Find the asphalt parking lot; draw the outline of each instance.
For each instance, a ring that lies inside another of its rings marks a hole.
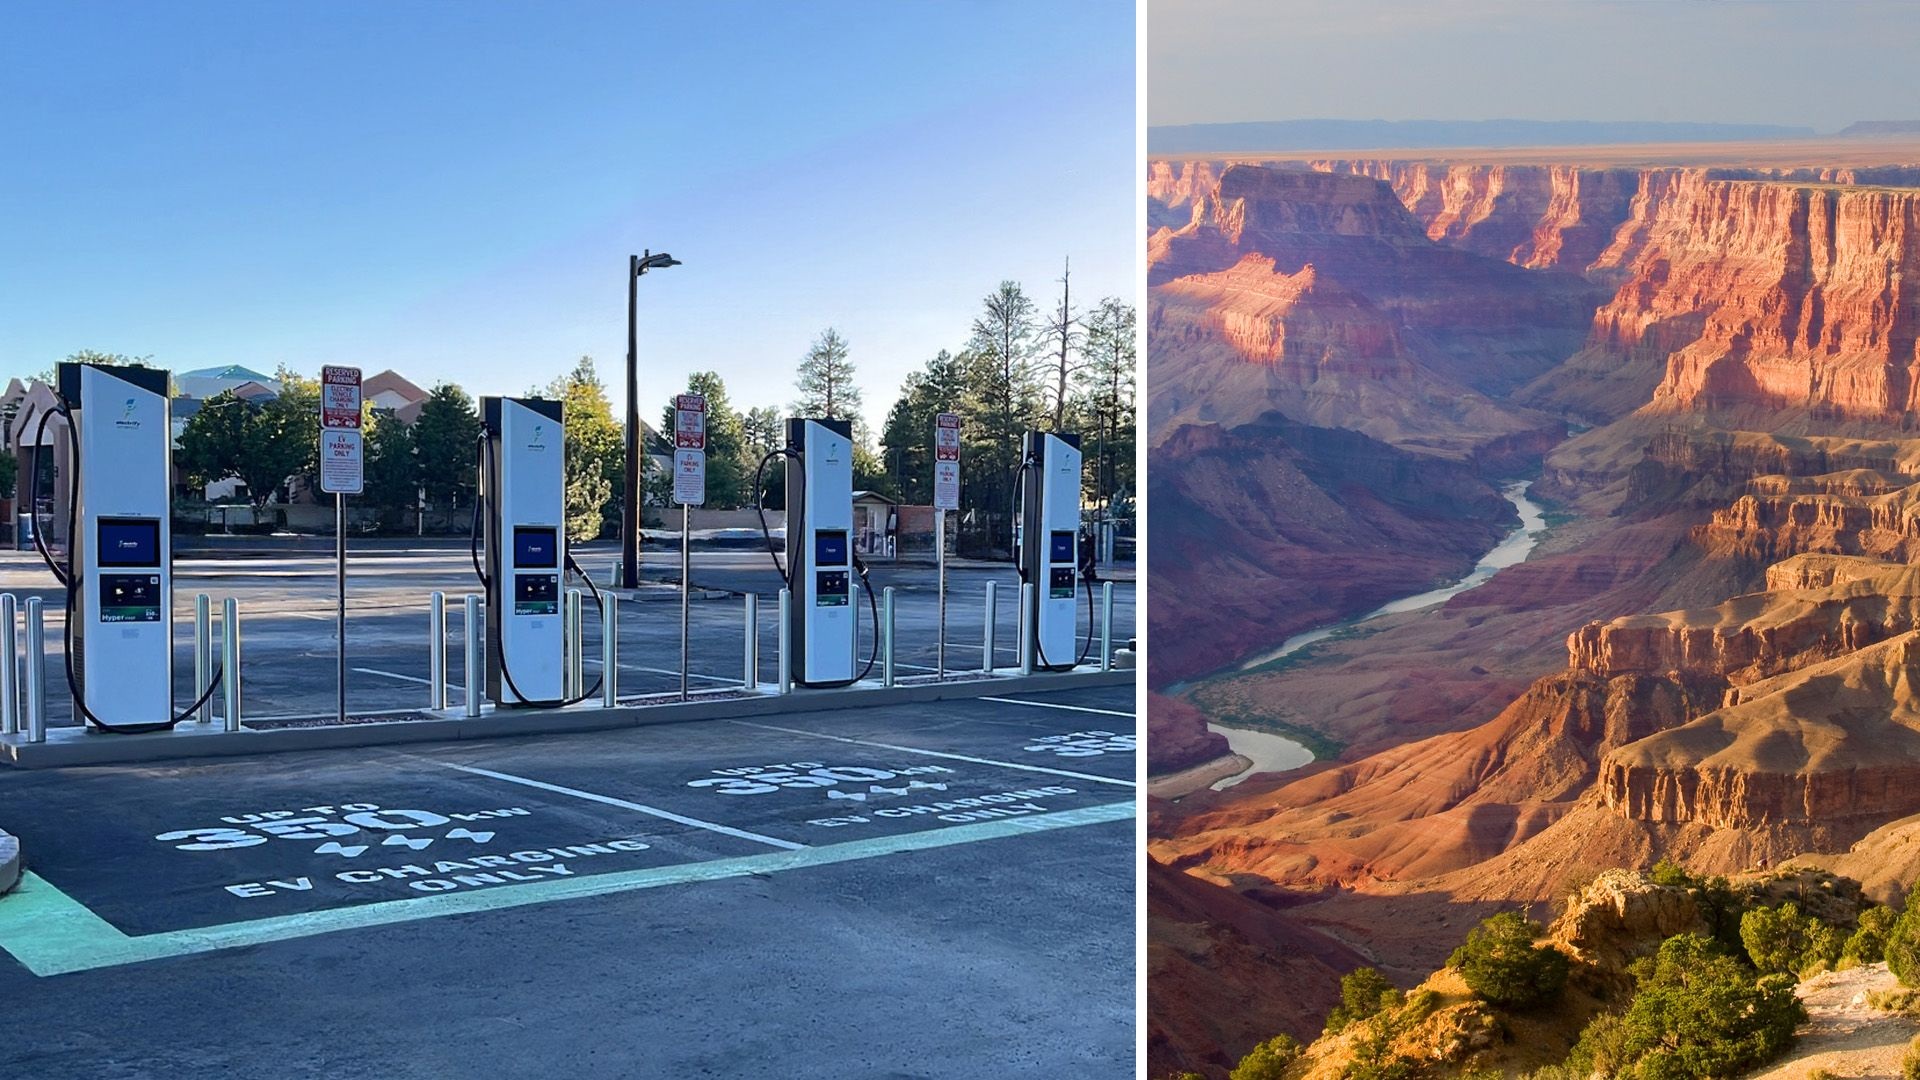
[[[174,563],[175,709],[182,710],[193,698],[191,644],[194,594],[208,593],[215,612],[226,595],[237,599],[242,624],[243,716],[253,722],[333,713],[335,701],[334,563],[330,553],[273,554],[269,541],[256,541],[258,548],[230,558],[184,551]],[[427,541],[416,547],[390,541],[352,552],[348,580],[348,711],[365,714],[424,708],[429,700],[428,594],[438,589],[447,595],[449,701],[458,704],[464,680],[460,597],[479,590],[463,544]],[[746,629],[743,593],[758,595],[759,680],[766,685],[777,679],[777,576],[764,549],[695,550],[692,583],[710,595],[689,605],[689,689],[737,689],[743,681]],[[646,551],[642,575],[655,583],[649,602],[625,602],[618,607],[620,690],[623,698],[679,691],[680,631],[678,597],[659,583],[679,578],[678,552]],[[982,667],[986,584],[997,583],[995,664],[1016,664],[1017,580],[1011,566],[969,566],[948,571],[947,670],[973,671]],[[896,588],[896,671],[903,678],[933,673],[937,662],[937,575],[930,566],[876,562],[872,569],[873,586]],[[46,609],[48,725],[72,725],[73,710],[59,658],[62,596],[36,555],[0,552],[0,591],[41,598]],[[1115,585],[1114,642],[1123,644],[1134,632],[1134,584],[1124,579]],[[584,652],[589,683],[598,676],[600,629],[591,600],[585,604]],[[576,549],[581,563],[603,584],[618,550],[602,542]],[[862,598],[860,656],[873,654],[872,622]],[[104,717],[111,724],[143,723],[158,716]],[[1079,599],[1080,636],[1088,632],[1085,594]]]
[[[164,765],[0,772],[0,823],[21,837],[29,871],[18,892],[0,898],[0,1076],[216,1076],[1124,1077],[1133,1075],[1135,721],[1131,688],[1115,687],[567,735],[225,759]]]

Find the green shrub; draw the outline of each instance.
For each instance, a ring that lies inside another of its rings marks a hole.
[[[1823,1068],[1817,1068],[1810,1071],[1806,1076],[1806,1080],[1840,1080],[1831,1070]]]
[[[1801,915],[1797,904],[1789,902],[1775,908],[1760,908],[1747,912],[1741,920],[1741,939],[1747,955],[1757,970],[1764,972],[1785,972],[1795,970],[1806,946],[1806,919]]]
[[[1230,1080],[1280,1080],[1288,1066],[1298,1059],[1302,1051],[1300,1044],[1289,1035],[1280,1034],[1254,1047],[1236,1066],[1230,1074]]]
[[[1916,1036],[1909,1046],[1903,1057],[1901,1067],[1904,1080],[1920,1080],[1920,1036]]]
[[[1609,1077],[1623,1074],[1635,1059],[1627,1047],[1625,1016],[1619,1013],[1611,1012],[1597,1015],[1584,1029],[1561,1069],[1562,1075],[1547,1080],[1583,1080],[1596,1074]]]
[[[1654,865],[1647,875],[1649,881],[1657,885],[1675,887],[1687,887],[1699,884],[1681,865],[1666,857],[1662,857]]]
[[[1920,986],[1920,903],[1915,903],[1910,895],[1908,904],[1888,932],[1883,945],[1884,958],[1893,974],[1906,986]]]
[[[1794,979],[1782,974],[1764,975],[1756,982],[1750,969],[1706,938],[1690,934],[1667,939],[1654,958],[1636,964],[1641,985],[1615,1027],[1604,1017],[1590,1025],[1575,1052],[1586,1051],[1594,1066],[1610,1075],[1630,1066],[1641,1080],[1686,1080],[1733,1075],[1777,1057],[1791,1045],[1794,1028],[1806,1019],[1806,1011],[1794,993]]]
[[[1569,973],[1567,956],[1552,947],[1535,947],[1533,941],[1544,929],[1516,912],[1503,912],[1488,918],[1470,932],[1465,943],[1450,956],[1449,965],[1458,969],[1471,990],[1480,997],[1494,1004],[1520,1009],[1538,1005],[1557,997]]]
[[[1422,988],[1414,991],[1406,995],[1406,1004],[1402,1011],[1403,1022],[1410,1025],[1423,1020],[1437,1010],[1442,996],[1435,990]],[[1464,1076],[1458,1080],[1467,1080]]]
[[[1756,969],[1762,972],[1783,973],[1807,972],[1829,968],[1840,959],[1846,939],[1843,931],[1809,914],[1804,914],[1795,902],[1789,901],[1775,908],[1759,908],[1746,912],[1741,921],[1740,938],[1746,952]]]
[[[1841,927],[1815,919],[1813,927],[1809,933],[1807,947],[1802,957],[1799,972],[1801,978],[1810,978],[1819,973],[1834,969],[1840,962],[1848,936],[1847,932]]]
[[[1396,1008],[1403,1002],[1401,992],[1376,970],[1371,968],[1359,968],[1343,977],[1341,983],[1342,1004],[1330,1012],[1325,1027],[1326,1034],[1338,1033],[1353,1023],[1376,1015],[1384,1008]]]
[[[1397,1025],[1385,1022],[1388,1018],[1383,1016],[1377,1021],[1368,1025],[1354,1044],[1352,1059],[1342,1074],[1345,1080],[1410,1080],[1416,1069],[1416,1063],[1393,1052],[1391,1045],[1401,1032]]]
[[[1842,950],[1842,959],[1864,964],[1880,962],[1885,958],[1885,945],[1899,914],[1886,905],[1876,905],[1861,912],[1858,918],[1855,931],[1847,940]]]

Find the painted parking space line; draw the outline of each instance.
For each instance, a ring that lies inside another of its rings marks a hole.
[[[356,672],[366,674],[380,676],[422,685],[431,685],[431,681],[425,678],[413,676],[376,669],[360,667],[350,669]]]
[[[1028,817],[999,819],[925,831],[686,864],[527,883],[470,892],[445,893],[139,936],[125,934],[31,871],[24,873],[14,893],[0,903],[0,947],[34,974],[43,977],[437,917],[505,909],[666,886],[782,872],[1055,830],[1127,820],[1135,816],[1133,802],[1125,801]]]
[[[659,808],[582,790],[478,767],[448,762],[437,762],[444,767],[471,774],[482,776],[630,810],[682,824],[788,850],[805,849],[806,845],[679,814]]]
[[[828,734],[807,730],[734,719],[726,722],[742,726],[851,744],[961,761],[1001,768],[1041,773],[1086,781],[1134,787],[1136,782],[1130,780],[947,752]]]
[[[1052,702],[1045,702],[1013,698],[993,697],[982,697],[977,700],[999,703],[1020,705],[1113,716],[1132,719],[1136,714],[1130,711],[1117,710]]]
[[[624,663],[617,664],[621,671],[633,671],[675,676],[681,673],[676,669],[667,669]],[[720,677],[689,671],[688,678],[720,683],[741,684],[743,680],[736,677]],[[600,666],[602,662],[597,658],[583,658],[582,663],[587,666]]]

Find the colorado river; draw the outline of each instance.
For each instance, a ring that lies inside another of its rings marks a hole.
[[[1522,523],[1482,557],[1470,574],[1451,584],[1390,602],[1359,617],[1311,630],[1287,639],[1277,649],[1241,664],[1239,670],[1250,670],[1282,658],[1344,630],[1387,616],[1415,611],[1441,604],[1450,598],[1484,583],[1501,569],[1524,562],[1547,527],[1542,509],[1526,497],[1532,481],[1518,481],[1508,484],[1501,492],[1518,510]],[[1226,737],[1233,752],[1254,762],[1248,770],[1213,784],[1216,789],[1227,788],[1259,772],[1287,771],[1312,762],[1313,754],[1296,741],[1268,732],[1209,724],[1209,729]]]

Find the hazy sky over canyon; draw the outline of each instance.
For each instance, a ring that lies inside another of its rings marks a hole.
[[[1149,9],[1149,123],[1155,124],[1302,119],[1487,119],[1700,121],[1792,124],[1833,131],[1857,120],[1920,119],[1920,100],[1914,93],[1914,42],[1920,41],[1920,4],[1891,3],[1489,0],[1346,0],[1308,3],[1265,0],[1152,0]]]
[[[1135,18],[1130,5],[1009,0],[964,4],[835,3],[402,3],[106,2],[77,5],[32,1],[8,5],[0,30],[0,248],[0,377],[39,370],[80,347],[147,355],[174,370],[229,363],[316,371],[326,361],[396,368],[423,384],[453,378],[475,393],[518,393],[591,353],[616,391],[625,350],[626,256],[650,245],[685,261],[641,282],[642,401],[651,417],[692,370],[719,370],[739,405],[789,403],[794,365],[820,329],[835,324],[850,341],[876,428],[901,377],[941,348],[959,348],[982,298],[1004,278],[1020,279],[1044,303],[1070,254],[1077,298],[1133,294],[1136,258]]]

